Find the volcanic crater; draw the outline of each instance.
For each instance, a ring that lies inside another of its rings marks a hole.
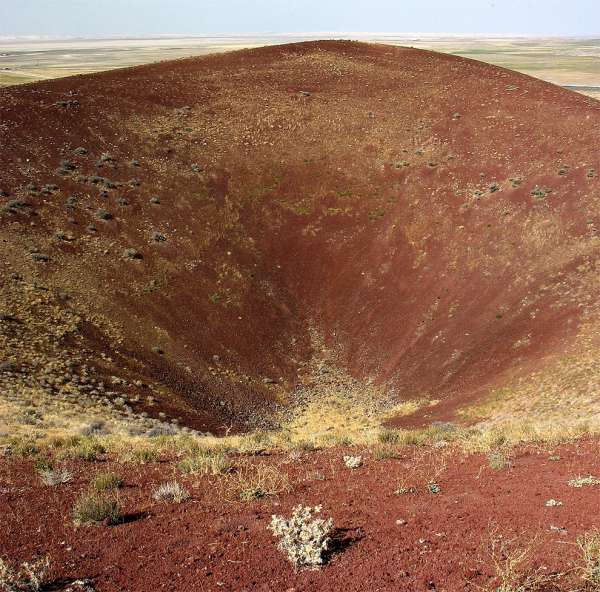
[[[273,425],[281,409],[292,409],[301,386],[319,387],[319,359],[328,364],[394,405],[409,401],[431,401],[411,414],[387,418],[392,426],[422,426],[433,422],[467,421],[464,409],[505,391],[529,393],[543,377],[557,384],[573,371],[588,386],[597,380],[596,368],[567,369],[552,381],[545,372],[575,358],[580,360],[596,347],[600,193],[600,102],[527,76],[471,60],[415,49],[341,41],[322,41],[258,48],[0,89],[0,268],[0,384],[5,388],[42,389],[50,395],[90,383],[89,397],[127,400],[126,412],[179,420],[186,428],[215,433]]]

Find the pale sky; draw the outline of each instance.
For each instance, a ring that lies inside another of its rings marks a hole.
[[[560,35],[600,35],[600,0],[0,0],[0,36],[93,36],[177,34],[338,32],[402,32]]]

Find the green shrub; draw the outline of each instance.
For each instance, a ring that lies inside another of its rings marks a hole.
[[[122,487],[123,481],[117,474],[109,472],[104,473],[98,473],[94,478],[91,483],[92,488],[98,491],[116,490]]]
[[[85,525],[90,525],[104,523],[111,525],[118,523],[121,516],[120,504],[116,498],[108,497],[105,495],[94,492],[88,492],[83,494],[77,499],[73,508],[73,520],[76,526]]]
[[[382,460],[398,458],[398,452],[396,447],[388,445],[381,445],[375,447],[373,451],[373,457],[377,460]]]
[[[391,429],[384,429],[379,432],[377,437],[379,442],[383,444],[397,444],[399,441],[399,434],[397,430]]]

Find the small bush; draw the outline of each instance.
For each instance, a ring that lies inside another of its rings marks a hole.
[[[578,476],[568,481],[568,485],[575,488],[581,488],[585,486],[591,486],[600,484],[600,480],[594,476],[590,475],[585,477],[582,476]]]
[[[431,482],[427,484],[427,488],[429,492],[433,494],[437,494],[441,493],[441,486],[437,483],[435,482]]]
[[[123,484],[123,479],[114,473],[108,472],[106,473],[98,473],[91,482],[91,486],[98,491],[102,491],[115,490],[121,488]]]
[[[105,422],[101,420],[94,420],[87,425],[81,428],[81,434],[84,436],[98,436],[107,435],[110,431]]]
[[[487,457],[489,466],[494,470],[499,471],[510,467],[511,463],[510,459],[503,451],[499,450],[493,450],[488,453]]]
[[[153,498],[157,501],[172,501],[176,503],[180,503],[190,498],[189,492],[181,485],[175,481],[171,482],[167,482],[162,484],[155,489],[153,493]]]
[[[554,586],[550,587],[557,574],[548,574],[541,568],[536,567],[534,561],[534,552],[539,545],[538,539],[534,539],[523,545],[518,539],[509,540],[502,536],[494,529],[491,534],[489,553],[494,575],[492,580],[493,590],[497,592],[540,592],[544,590],[556,590]]]
[[[102,153],[98,161],[99,163],[114,162],[114,158],[112,154],[105,152],[106,153]]]
[[[343,458],[345,466],[350,469],[356,469],[362,466],[362,457],[360,456],[344,456]]]
[[[376,460],[380,460],[393,459],[398,458],[398,453],[397,449],[393,446],[387,445],[381,445],[375,447],[373,451],[373,456]]]
[[[104,523],[111,525],[118,523],[121,515],[120,505],[117,499],[93,492],[87,492],[80,496],[76,501],[73,510],[73,521],[77,526]]]
[[[379,432],[377,437],[379,442],[383,444],[394,444],[398,443],[399,439],[399,434],[397,430],[389,429],[384,429]]]
[[[34,464],[35,470],[39,472],[47,470],[51,470],[53,467],[53,465],[50,459],[43,457],[37,458]]]
[[[20,565],[16,567],[6,560],[0,557],[0,589],[10,592],[39,592],[45,585],[49,583],[47,578],[50,565],[50,561],[47,556],[36,559],[32,562],[24,562]]]
[[[330,535],[333,529],[333,519],[313,518],[322,510],[321,506],[305,507],[299,505],[292,509],[292,516],[288,520],[281,516],[273,515],[269,527],[273,535],[280,538],[279,547],[287,556],[288,560],[293,564],[296,569],[306,566],[318,566],[324,564],[324,553],[329,549]]]
[[[56,486],[70,482],[72,479],[72,473],[68,470],[63,468],[61,469],[54,469],[50,468],[48,469],[44,469],[39,471],[40,478],[43,483],[48,486]]]

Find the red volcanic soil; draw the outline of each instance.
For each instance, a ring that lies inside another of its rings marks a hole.
[[[526,376],[552,354],[562,353],[597,300],[590,280],[597,261],[600,202],[600,102],[526,76],[474,61],[407,48],[329,41],[278,46],[144,66],[0,90],[0,238],[3,242],[2,280],[12,291],[13,274],[67,296],[56,307],[68,307],[81,318],[77,347],[93,356],[106,351],[116,363],[102,370],[109,377],[125,368],[140,379],[157,381],[164,404],[175,401],[188,424],[218,432],[226,426],[256,425],[294,389],[314,351],[314,330],[354,377],[385,385],[401,399],[432,397],[443,401],[427,420],[451,418],[455,409],[516,377]]]
[[[267,464],[290,476],[291,492],[249,503],[223,500],[224,477],[188,477],[180,475],[171,461],[137,467],[106,462],[69,464],[74,474],[73,483],[53,488],[40,485],[31,462],[5,459],[0,464],[1,554],[23,561],[42,553],[52,558],[52,579],[57,583],[77,578],[93,578],[98,592],[147,590],[204,591],[284,590],[289,591],[447,591],[497,589],[490,551],[491,540],[506,540],[505,549],[516,552],[531,546],[531,557],[518,568],[522,575],[568,573],[543,590],[580,590],[578,535],[597,527],[598,487],[569,488],[567,481],[578,475],[598,474],[598,441],[582,441],[552,449],[530,447],[514,450],[511,469],[491,470],[484,455],[465,456],[438,448],[401,448],[399,459],[375,460],[368,451],[351,451],[363,455],[364,467],[349,471],[342,462],[343,450],[311,452],[294,461],[286,455],[235,459],[236,466]],[[334,548],[323,569],[295,571],[282,554],[267,527],[273,513],[285,515],[297,504],[323,504],[323,515],[334,517]],[[115,526],[73,527],[71,520],[71,506],[95,473],[111,468],[123,477],[126,483],[118,495],[125,511],[125,522]],[[154,501],[151,496],[154,486],[175,477],[189,489],[192,499],[179,505]],[[414,494],[394,495],[401,479],[418,488]],[[442,491],[433,495],[424,486],[433,474]],[[560,500],[562,506],[546,507],[548,499]]]

